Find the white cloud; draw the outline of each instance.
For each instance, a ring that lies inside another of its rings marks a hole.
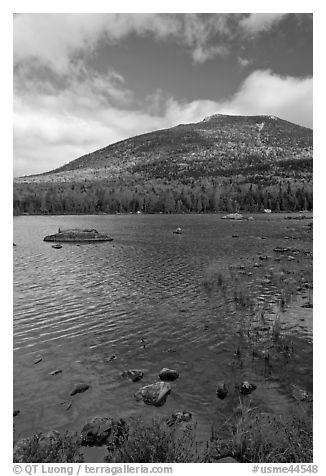
[[[251,64],[252,62],[252,60],[246,59],[248,58],[238,57],[237,60],[239,64],[243,67],[245,67]]]
[[[39,88],[38,83],[32,84],[27,95],[21,89],[17,89],[14,107],[14,153],[15,175],[37,173],[51,170],[80,156],[119,140],[139,134],[184,123],[198,122],[208,115],[216,113],[251,115],[260,114],[271,114],[305,126],[312,127],[312,78],[281,77],[266,70],[252,72],[241,85],[236,94],[228,100],[217,102],[209,100],[179,101],[159,91],[142,104],[135,104],[132,92],[127,89],[123,79],[116,72],[108,73],[108,82],[102,81],[96,76],[77,76],[78,80],[72,77],[66,89],[59,91],[43,90]],[[131,101],[119,102],[124,91]]]
[[[272,73],[270,70],[259,70],[250,74],[242,84],[237,92],[230,101],[221,103],[221,112],[233,114],[262,114],[275,115],[279,117],[304,126],[312,127],[313,97],[313,81],[311,77],[305,78],[298,78],[287,76],[282,77]]]
[[[173,40],[187,46],[193,56],[194,62],[209,59],[218,54],[225,54],[225,46],[216,43],[215,34],[227,36],[230,34],[229,24],[230,14],[211,14],[207,15],[195,14],[162,14],[158,13],[118,14],[111,13],[101,14],[75,14],[22,14],[14,17],[14,60],[16,64],[32,58],[41,64],[46,65],[58,73],[66,73],[72,60],[78,55],[87,55],[93,51],[101,39],[113,43],[131,34],[136,34],[141,36],[150,35],[157,39],[166,39]]]
[[[282,13],[252,13],[247,16],[241,19],[239,23],[240,28],[245,32],[249,34],[256,34],[265,31],[269,30],[273,26],[284,18],[288,14]]]

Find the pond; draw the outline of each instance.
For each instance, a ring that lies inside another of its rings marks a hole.
[[[14,219],[14,406],[20,413],[15,419],[15,440],[30,433],[52,429],[79,431],[88,417],[97,415],[127,417],[140,415],[145,418],[169,416],[175,410],[191,412],[197,423],[198,435],[208,437],[213,422],[222,422],[235,406],[237,397],[234,387],[243,380],[253,381],[258,388],[251,395],[252,403],[267,412],[286,413],[296,403],[293,387],[312,393],[312,309],[305,305],[311,300],[312,274],[312,242],[311,217],[287,221],[284,214],[254,215],[254,220],[236,221],[221,219],[221,215],[21,216]],[[137,388],[158,381],[158,374],[163,367],[175,369],[180,373],[164,406],[155,408],[133,398]],[[42,242],[45,235],[56,233],[59,226],[64,228],[83,227],[110,234],[115,241],[89,244],[63,244],[62,249],[53,249],[50,243]],[[254,350],[261,341],[267,348],[284,286],[291,284],[291,297],[280,310],[282,332],[288,345],[281,348],[271,344],[269,359],[255,357]],[[142,369],[144,378],[136,383],[123,379],[120,374],[127,369]],[[216,396],[216,384],[224,380],[231,390],[231,397],[220,401]],[[83,381],[91,386],[88,391],[71,397],[70,393],[75,384]],[[287,252],[277,253],[274,247],[283,247]],[[172,234],[179,225],[183,234]],[[262,311],[261,322],[256,322],[257,314]],[[56,369],[63,371],[50,375]]]

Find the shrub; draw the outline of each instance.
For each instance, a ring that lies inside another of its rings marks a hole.
[[[221,440],[213,434],[211,452],[215,453],[215,458],[230,455],[240,462],[251,463],[293,463],[313,462],[313,451],[312,418],[302,410],[300,414],[294,414],[289,416],[273,415],[260,412],[256,408],[251,408],[243,402],[240,406],[240,411],[233,421],[228,423],[229,438]]]
[[[179,463],[200,462],[200,456],[198,450],[198,445],[195,441],[195,428],[191,425],[187,425],[183,427],[177,426],[169,428],[163,420],[157,420],[153,419],[150,423],[145,423],[140,419],[133,419],[130,426],[130,432],[128,440],[120,447],[110,453],[106,458],[106,462],[125,463]]]
[[[46,434],[41,433],[32,435],[33,436],[20,440],[15,446],[13,460],[16,463],[68,463],[83,462],[83,456],[80,450],[80,443],[77,435],[69,435],[68,432],[62,436],[57,432],[50,432]]]

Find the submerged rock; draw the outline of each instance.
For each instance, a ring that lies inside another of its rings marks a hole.
[[[162,406],[166,401],[167,397],[170,393],[172,389],[171,384],[164,382],[157,382],[150,385],[145,386],[138,390],[135,394],[135,398],[138,400],[143,400],[147,405]]]
[[[62,371],[61,369],[57,369],[53,371],[49,374],[52,376],[56,375],[63,372]]]
[[[99,233],[96,229],[71,229],[61,230],[60,227],[57,234],[49,235],[44,238],[44,241],[49,242],[90,242],[109,241],[113,241],[113,238],[108,235],[103,233]]]
[[[73,396],[78,393],[82,393],[89,389],[90,387],[91,386],[85,383],[78,383],[80,384],[76,384],[74,388],[71,392],[70,395]]]
[[[134,382],[136,382],[142,379],[143,377],[143,372],[140,370],[135,369],[131,370],[123,371],[121,374],[122,377],[125,378],[132,380]]]
[[[165,368],[164,368],[160,371],[159,376],[160,380],[165,381],[172,381],[176,380],[179,376],[179,372],[176,371],[176,370]]]
[[[226,386],[225,382],[221,382],[217,384],[216,393],[217,397],[220,399],[224,399],[227,395],[228,394],[228,390]]]
[[[128,438],[129,428],[127,424],[123,419],[115,420],[109,417],[96,417],[98,416],[88,419],[81,432],[81,445],[86,446],[101,446],[106,445],[112,450],[120,445]]]

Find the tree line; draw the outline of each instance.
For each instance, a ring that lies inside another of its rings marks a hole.
[[[298,180],[281,181],[267,185],[248,183],[242,183],[238,180],[228,179],[220,180],[212,178],[207,178],[195,181],[188,180],[184,183],[154,179],[141,183],[110,182],[106,180],[96,182],[87,180],[83,182],[51,184],[47,183],[21,184],[14,184],[13,211],[15,215],[27,214],[85,214],[108,213],[135,213],[139,211],[143,213],[193,213],[234,212],[239,211],[258,212],[268,208],[274,211],[289,211],[312,210],[313,206],[313,192],[311,183]]]

